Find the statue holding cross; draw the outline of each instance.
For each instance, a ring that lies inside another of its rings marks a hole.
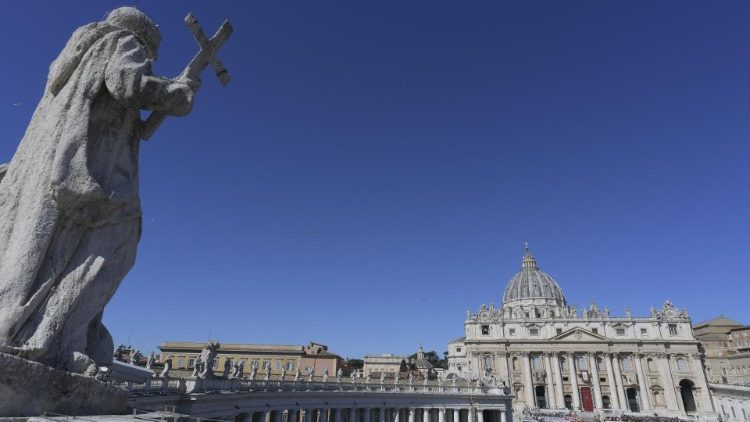
[[[123,7],[110,12],[105,20],[84,25],[76,30],[50,68],[44,93],[10,165],[0,165],[0,352],[10,353],[71,372],[94,373],[97,367],[111,365],[113,345],[111,336],[101,322],[104,308],[135,261],[136,249],[141,233],[138,163],[140,140],[150,138],[166,116],[185,116],[191,111],[203,69],[211,65],[223,86],[229,82],[229,76],[216,54],[233,30],[226,21],[211,39],[207,39],[194,16],[188,15],[186,22],[201,49],[178,78],[171,79],[152,75],[151,63],[156,59],[161,36],[158,27],[143,12],[131,7]],[[140,110],[153,111],[145,123],[140,120]]]

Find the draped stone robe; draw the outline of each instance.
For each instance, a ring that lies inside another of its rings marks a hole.
[[[185,115],[191,110],[193,92],[185,83],[151,76],[151,61],[146,50],[133,33],[103,21],[80,27],[51,66],[45,91],[16,153],[7,167],[0,166],[0,351],[12,352],[46,364],[81,373],[93,364],[104,365],[112,362],[112,338],[101,323],[103,309],[134,262],[141,229],[138,171],[140,108],[159,110],[172,115]]]

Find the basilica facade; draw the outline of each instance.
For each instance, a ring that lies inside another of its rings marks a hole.
[[[526,408],[569,409],[579,411],[613,410],[654,415],[703,418],[713,419],[715,415],[709,393],[698,341],[694,337],[687,312],[666,301],[660,310],[652,307],[648,316],[633,316],[628,308],[623,316],[613,316],[605,306],[602,310],[593,304],[583,310],[568,304],[561,288],[550,275],[540,270],[534,257],[527,247],[522,261],[521,270],[510,279],[505,290],[501,307],[482,305],[478,312],[467,311],[464,336],[449,343],[447,376],[505,383],[514,395],[514,407],[517,412]]]

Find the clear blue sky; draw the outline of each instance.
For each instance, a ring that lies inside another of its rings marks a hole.
[[[192,116],[168,121],[141,151],[144,228],[137,263],[105,311],[105,320],[117,343],[128,341],[148,352],[164,340],[207,340],[297,344],[319,340],[343,356],[412,352],[420,345],[443,352],[448,341],[462,334],[465,309],[500,300],[506,281],[518,270],[525,240],[529,242],[542,268],[558,280],[571,303],[608,305],[617,315],[629,304],[638,315],[670,298],[699,322],[721,313],[750,324],[749,281],[750,35],[749,2],[455,1],[355,1],[173,2],[144,0],[137,3],[161,25],[164,39],[156,72],[175,76],[197,49],[181,19],[191,9],[210,33],[228,16],[236,29],[220,55],[234,80],[224,89],[208,71]],[[14,2],[3,4],[3,65],[0,69],[0,163],[10,160],[42,92],[49,66],[75,27],[101,18],[122,1]]]

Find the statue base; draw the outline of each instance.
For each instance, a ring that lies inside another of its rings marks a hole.
[[[46,412],[68,415],[102,415],[124,413],[127,407],[127,391],[114,385],[105,383],[84,375],[70,373],[5,353],[0,354],[0,417],[38,416]]]

